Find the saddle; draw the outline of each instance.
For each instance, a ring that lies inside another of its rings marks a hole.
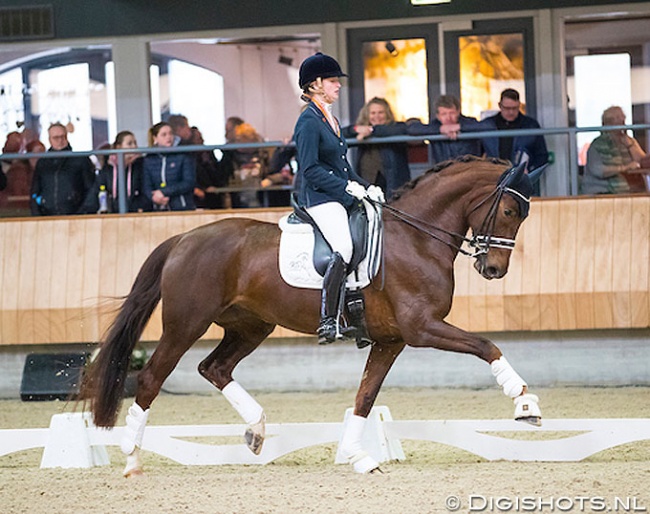
[[[294,287],[320,289],[323,283],[323,277],[332,254],[332,249],[309,214],[296,203],[292,195],[292,205],[295,211],[279,220],[279,226],[282,231],[279,250],[279,265],[281,275],[285,282]],[[349,218],[350,229],[353,241],[353,255],[351,259],[346,285],[349,290],[366,287],[378,271],[380,262],[379,256],[382,235],[380,211],[364,200],[358,203],[351,212]]]
[[[287,220],[288,224],[293,225],[301,223],[308,223],[313,228],[314,234],[313,264],[319,275],[324,276],[328,264],[331,259],[333,251],[315,222],[304,207],[299,206],[296,200],[295,193],[291,194],[291,204],[294,210],[289,216]],[[353,253],[349,264],[348,269],[352,270],[356,269],[361,261],[365,258],[367,253],[368,233],[368,215],[361,202],[355,203],[348,217],[349,221],[349,226],[353,244]]]

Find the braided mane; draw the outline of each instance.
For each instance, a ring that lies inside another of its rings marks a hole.
[[[456,158],[438,163],[422,174],[408,182],[398,189],[393,195],[391,201],[399,199],[403,194],[414,189],[423,178],[429,175],[438,173],[457,163],[468,163],[475,162],[497,164],[507,166],[511,166],[510,161],[491,157],[485,158],[472,155],[464,155]]]

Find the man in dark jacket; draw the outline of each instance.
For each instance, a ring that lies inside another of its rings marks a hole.
[[[94,182],[94,166],[88,157],[60,157],[56,158],[42,158],[37,162],[31,188],[31,209],[32,215],[64,215],[81,213],[83,203]],[[67,128],[58,122],[49,126],[48,133],[49,141],[51,146],[48,152],[67,151],[72,150],[67,138]]]
[[[540,135],[521,136],[494,138],[484,138],[483,143],[487,156],[510,160],[514,164],[518,164],[522,161],[527,161],[527,170],[532,170],[545,164],[548,160],[548,153],[544,137]],[[505,89],[500,96],[499,108],[500,112],[483,120],[480,124],[483,130],[503,130],[540,128],[539,124],[535,119],[520,113],[520,97],[518,91],[511,89]]]
[[[428,124],[424,124],[417,122],[408,124],[406,132],[410,135],[442,134],[448,136],[449,140],[432,141],[431,146],[433,157],[436,163],[455,158],[467,154],[479,156],[482,154],[481,142],[476,139],[456,139],[460,132],[480,131],[478,121],[474,118],[462,115],[460,111],[460,101],[452,95],[441,95],[435,103],[436,118]]]

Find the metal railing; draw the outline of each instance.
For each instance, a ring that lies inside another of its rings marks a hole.
[[[210,145],[190,145],[167,147],[146,147],[131,149],[113,149],[82,151],[66,151],[31,153],[6,153],[0,155],[0,160],[39,158],[53,158],[81,156],[117,155],[117,176],[119,213],[128,212],[126,201],[126,179],[124,154],[168,153],[210,151],[218,150],[223,151],[249,149],[263,149],[283,147],[296,147],[294,142],[287,143],[280,141],[267,141],[257,143]],[[577,140],[577,134],[583,132],[598,132],[622,130],[650,130],[650,124],[634,124],[628,125],[581,127],[568,127],[529,129],[495,130],[458,133],[458,140],[496,138],[536,135],[548,136],[553,135],[567,135],[570,195],[578,195],[579,172]],[[430,135],[377,137],[361,140],[347,139],[349,146],[395,143],[414,143],[432,141],[449,141],[449,137],[439,134]],[[221,193],[240,191],[267,191],[292,189],[290,186],[272,186],[267,188],[233,187],[216,188],[216,192]],[[429,166],[434,164],[429,151]]]

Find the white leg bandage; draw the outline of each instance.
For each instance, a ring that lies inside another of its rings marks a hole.
[[[354,469],[357,473],[367,473],[377,469],[379,465],[363,448],[361,442],[367,419],[357,415],[352,415],[347,421],[345,433],[343,435],[340,445],[341,454],[345,458],[353,465]]]
[[[127,455],[131,454],[136,447],[140,448],[142,444],[143,436],[149,412],[148,408],[145,412],[135,401],[129,409],[126,419],[126,424],[120,446],[123,453]]]
[[[259,423],[263,415],[263,408],[256,402],[254,398],[247,393],[242,386],[235,381],[232,381],[223,388],[222,392],[224,396],[247,424],[252,425]]]
[[[496,379],[497,383],[502,386],[504,394],[512,398],[517,397],[522,394],[524,386],[527,386],[526,382],[517,374],[505,358],[506,357],[502,356],[491,363],[491,367],[492,373]]]

